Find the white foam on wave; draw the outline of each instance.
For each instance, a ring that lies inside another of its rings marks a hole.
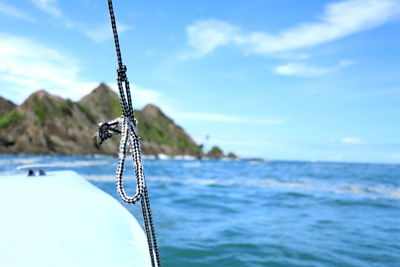
[[[33,157],[31,158],[20,158],[2,159],[0,161],[0,166],[15,165],[23,165],[34,164],[40,161],[42,159],[39,157]]]
[[[346,195],[371,199],[387,199],[400,200],[400,187],[389,185],[380,184],[372,185],[366,185],[346,183],[338,184],[336,185],[311,179],[300,179],[296,181],[281,181],[273,179],[248,179],[244,180],[236,179],[223,179],[219,178],[215,179],[199,179],[193,178],[185,179],[181,179],[169,177],[148,177],[152,182],[165,183],[173,183],[192,186],[200,185],[201,186],[236,186],[239,188],[245,186],[253,186],[267,188],[274,190],[292,192],[313,192],[329,194]]]
[[[400,187],[389,185],[380,184],[372,185],[365,185],[359,184],[345,183],[334,185],[330,183],[323,182],[315,180],[307,179],[303,179],[295,182],[285,182],[273,180],[262,180],[258,182],[254,180],[255,184],[274,188],[289,189],[297,190],[302,191],[311,191],[323,193],[327,193],[349,195],[371,199],[400,199]]]
[[[393,186],[380,184],[374,185],[346,184],[348,185],[343,185],[339,187],[333,188],[330,192],[338,194],[349,194],[358,196],[371,199],[400,199],[400,187]]]
[[[151,160],[155,160],[156,158],[156,156],[152,155],[142,155],[141,157],[142,159]]]
[[[170,156],[160,153],[162,154],[154,155],[142,155],[142,158],[148,160],[166,160],[189,161],[196,160],[196,157],[188,155],[182,155]]]
[[[257,186],[270,187],[280,188],[293,189],[305,189],[310,190],[314,189],[315,186],[307,180],[304,180],[297,182],[280,181],[272,179],[265,179],[261,180],[251,179],[243,182],[245,183],[245,184]]]
[[[101,159],[103,160],[87,160],[65,161],[53,161],[47,165],[53,167],[60,167],[67,168],[76,167],[97,166],[110,164],[110,161],[106,159]],[[32,157],[28,158],[21,158],[1,159],[0,162],[0,166],[15,165],[35,165],[40,162],[41,163],[47,164],[46,162],[48,162],[48,158],[44,157]]]
[[[65,168],[78,167],[98,166],[110,164],[110,161],[106,160],[78,160],[80,161],[61,162],[53,162],[52,161],[51,166],[56,167],[63,167]]]
[[[112,182],[116,180],[116,179],[115,175],[82,175],[86,180],[98,182]]]
[[[396,199],[400,200],[400,188],[396,188],[398,189],[393,190],[389,195],[391,199]]]
[[[203,164],[199,161],[195,161],[193,162],[188,162],[183,164],[183,167],[190,168],[199,168],[203,166]]]
[[[167,155],[163,154],[158,154],[157,158],[158,156],[158,159],[162,160],[166,160],[171,159],[171,157]]]
[[[173,158],[176,160],[195,160],[196,158],[192,156],[188,155],[178,155]]]
[[[313,192],[329,194],[346,195],[371,199],[385,199],[400,200],[400,187],[396,186],[380,184],[372,185],[364,185],[360,184],[344,183],[333,185],[332,184],[312,179],[301,179],[294,181],[281,181],[274,179],[245,179],[219,178],[214,179],[210,178],[206,179],[190,178],[185,179],[165,176],[150,176],[146,178],[153,183],[170,184],[176,184],[188,186],[235,186],[238,188],[245,186],[259,187],[284,192]],[[83,177],[89,181],[106,182],[115,182],[115,175],[84,175]],[[131,180],[133,177],[129,177]]]

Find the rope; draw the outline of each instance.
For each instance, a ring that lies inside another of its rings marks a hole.
[[[149,195],[145,181],[144,171],[141,156],[140,138],[137,133],[137,122],[134,117],[129,82],[126,74],[127,68],[123,63],[122,58],[112,0],[108,0],[108,5],[116,52],[118,64],[117,73],[117,81],[122,111],[123,115],[120,117],[105,123],[99,123],[99,129],[96,134],[99,145],[116,134],[121,134],[121,138],[119,148],[119,158],[116,176],[117,189],[122,200],[128,203],[133,204],[140,200],[145,231],[148,243],[148,247],[152,266],[157,267],[161,266],[155,230],[150,205]],[[125,191],[124,186],[123,175],[127,151],[128,147],[131,154],[136,178],[136,193],[132,196],[128,196]],[[117,129],[121,126],[121,130]]]

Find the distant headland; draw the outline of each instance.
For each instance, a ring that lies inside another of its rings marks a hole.
[[[16,105],[10,101],[0,97],[0,153],[51,154],[83,155],[100,154],[116,155],[118,150],[119,138],[114,137],[99,146],[93,136],[97,129],[97,122],[106,122],[122,114],[118,95],[105,84],[100,84],[97,88],[77,102],[50,94],[43,90],[38,91],[29,96],[21,105]],[[207,152],[203,152],[203,146],[198,144],[179,126],[170,118],[163,113],[160,108],[152,104],[148,104],[141,110],[135,110],[135,116],[139,122],[138,131],[142,141],[142,150],[144,155],[162,157],[229,158],[236,158],[236,154],[230,153],[225,154],[219,147],[213,147]]]

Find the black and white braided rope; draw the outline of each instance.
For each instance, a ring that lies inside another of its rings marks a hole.
[[[121,134],[121,138],[119,148],[119,158],[116,176],[116,180],[118,192],[122,200],[128,203],[133,204],[140,200],[145,229],[152,266],[161,266],[157,241],[155,233],[147,187],[146,183],[145,183],[144,170],[141,158],[140,139],[137,133],[136,121],[122,115],[122,116],[108,122],[99,124],[99,130],[96,135],[100,144],[111,137],[115,134]],[[128,196],[124,187],[123,175],[128,146],[132,157],[136,179],[136,193],[132,196]],[[121,131],[117,130],[117,127],[121,127]]]
[[[141,159],[140,139],[137,133],[136,127],[130,118],[126,118],[124,115],[111,121],[103,123],[99,123],[99,129],[95,136],[96,136],[100,145],[106,140],[110,138],[115,134],[121,134],[121,138],[119,148],[119,160],[116,174],[117,188],[121,199],[125,202],[133,204],[139,200],[140,200],[143,194],[145,185],[143,167]],[[132,159],[135,171],[137,186],[135,196],[128,196],[123,185],[123,175],[128,146],[132,157]],[[117,130],[116,127],[121,127],[121,131]]]
[[[99,124],[99,130],[96,136],[100,145],[106,140],[110,138],[115,134],[121,134],[121,138],[119,148],[119,159],[116,176],[117,188],[121,199],[125,202],[133,204],[139,200],[140,200],[143,194],[145,185],[143,167],[141,159],[140,139],[137,133],[136,124],[132,119],[122,116],[120,117],[108,122]],[[123,181],[123,175],[128,147],[132,156],[133,163],[135,171],[137,186],[135,196],[128,196],[124,188]],[[121,131],[116,130],[117,127],[121,127]]]
[[[141,158],[141,154],[140,139],[137,132],[137,123],[134,117],[129,82],[126,74],[127,66],[123,65],[118,36],[116,21],[113,8],[112,0],[108,0],[108,4],[118,63],[117,74],[118,76],[117,81],[121,106],[123,114],[122,116],[111,121],[99,124],[99,130],[96,135],[100,145],[106,140],[117,134],[121,134],[121,138],[119,148],[119,158],[116,176],[117,189],[122,200],[128,203],[133,204],[140,200],[145,229],[152,267],[161,266],[159,252],[153,221],[147,187],[145,181],[144,170]],[[123,176],[128,147],[131,154],[135,172],[136,182],[136,193],[132,196],[128,196],[124,188]],[[117,129],[121,126],[121,130]]]

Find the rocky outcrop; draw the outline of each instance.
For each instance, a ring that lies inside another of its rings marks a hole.
[[[202,157],[202,150],[184,130],[179,126],[175,124],[173,120],[169,118],[156,106],[152,104],[149,104],[141,110],[137,110],[135,113],[139,123],[138,125],[139,133],[142,139],[142,145],[144,154],[151,155],[163,154],[170,155],[190,155],[198,157]]]
[[[104,84],[100,84],[97,88],[78,102],[52,95],[43,90],[36,92],[27,98],[21,105],[17,106],[3,98],[0,99],[1,108],[0,119],[0,153],[59,154],[105,154],[116,155],[118,149],[119,137],[114,137],[98,146],[93,136],[97,129],[97,123],[108,121],[122,114],[118,95]],[[136,110],[135,114],[139,122],[139,135],[142,139],[142,147],[144,154],[151,155],[164,154],[170,156],[187,155],[202,157],[202,150],[185,131],[164,114],[157,106],[149,104],[141,110]]]
[[[219,159],[225,157],[224,153],[223,152],[219,147],[215,146],[213,147],[207,152],[206,157],[214,159]]]
[[[233,159],[237,159],[238,158],[237,155],[232,152],[230,152],[227,154],[227,158]]]
[[[14,109],[16,105],[12,102],[0,96],[0,114],[5,114],[9,112]]]

